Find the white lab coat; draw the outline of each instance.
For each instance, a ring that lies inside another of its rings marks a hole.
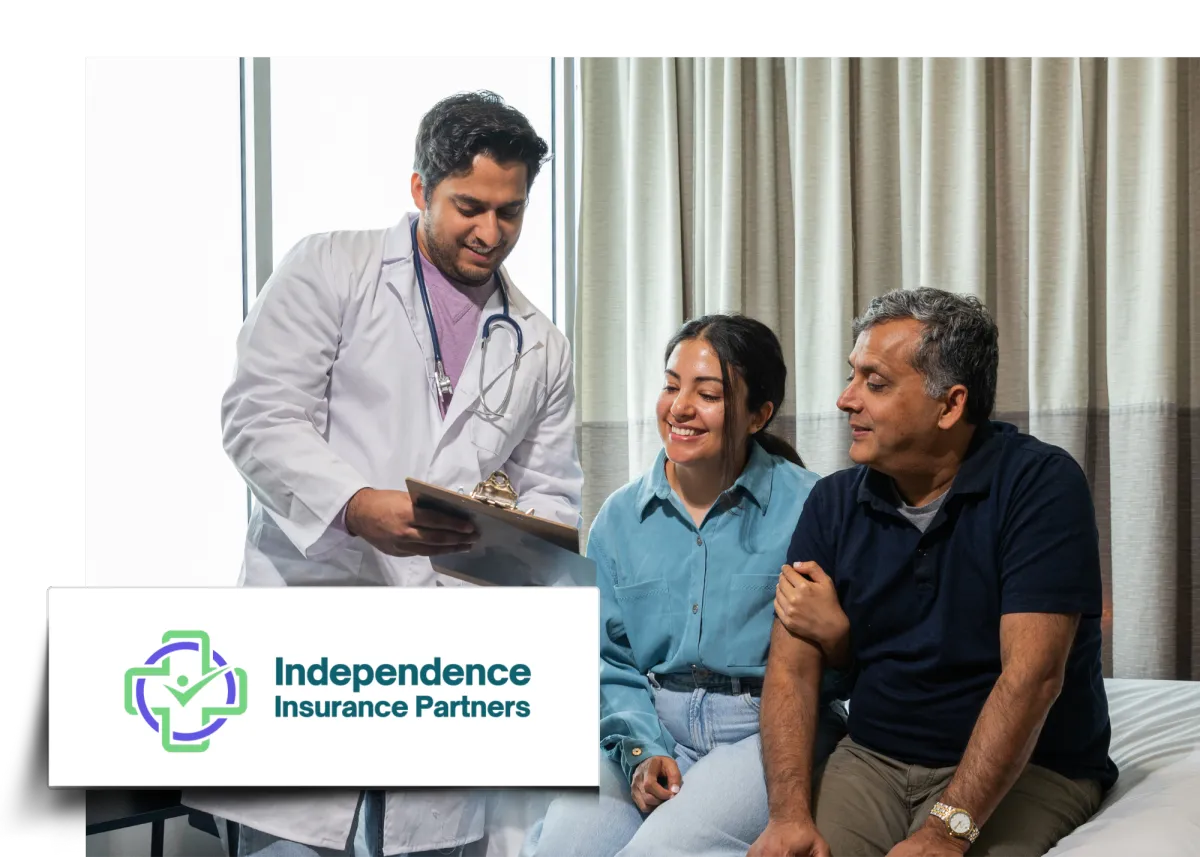
[[[496,470],[504,469],[518,494],[520,508],[578,527],[583,477],[575,448],[574,392],[569,344],[561,332],[503,277],[509,291],[510,313],[523,330],[524,346],[510,401],[499,419],[478,412],[481,347],[477,337],[444,420],[434,399],[432,341],[414,272],[409,216],[387,230],[335,232],[307,237],[289,252],[262,290],[237,339],[237,372],[221,403],[225,449],[257,499],[250,521],[240,582],[245,585],[463,585],[434,571],[426,557],[392,558],[345,532],[338,523],[345,503],[362,487],[404,490],[406,476],[467,491]],[[329,789],[240,793],[193,789],[184,795],[187,805],[281,837],[323,847],[344,847],[352,825],[359,792]],[[384,821],[384,853],[430,850],[478,840],[484,833],[486,792],[430,790],[388,793]],[[488,404],[497,409],[507,387],[515,346],[506,325],[493,326],[484,379]],[[484,308],[480,321],[502,309],[499,290]]]

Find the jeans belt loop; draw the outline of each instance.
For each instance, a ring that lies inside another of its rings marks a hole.
[[[742,694],[741,684],[741,680],[737,677],[731,677],[732,689],[734,695]]]

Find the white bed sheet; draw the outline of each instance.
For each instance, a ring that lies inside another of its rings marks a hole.
[[[1110,754],[1119,769],[1119,779],[1092,819],[1056,844],[1047,857],[1194,857],[1200,853],[1200,682],[1120,679],[1107,679],[1106,683],[1113,733]]]

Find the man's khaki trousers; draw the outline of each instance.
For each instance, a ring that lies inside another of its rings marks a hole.
[[[882,857],[896,844],[925,824],[930,812],[955,773],[956,767],[931,768],[905,764],[863,747],[847,737],[840,742],[818,776],[814,792],[815,822],[835,857]],[[1029,764],[994,812],[967,853],[969,857],[1041,857],[1063,837],[1090,818],[1103,799],[1099,783],[1093,780],[1073,780],[1040,766]]]

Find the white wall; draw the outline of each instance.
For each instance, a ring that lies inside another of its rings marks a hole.
[[[237,582],[246,518],[246,489],[220,448],[219,400],[232,372],[235,339],[241,320],[241,219],[239,75],[237,59],[91,59],[85,66],[85,579],[88,586],[139,585],[229,585]]]

